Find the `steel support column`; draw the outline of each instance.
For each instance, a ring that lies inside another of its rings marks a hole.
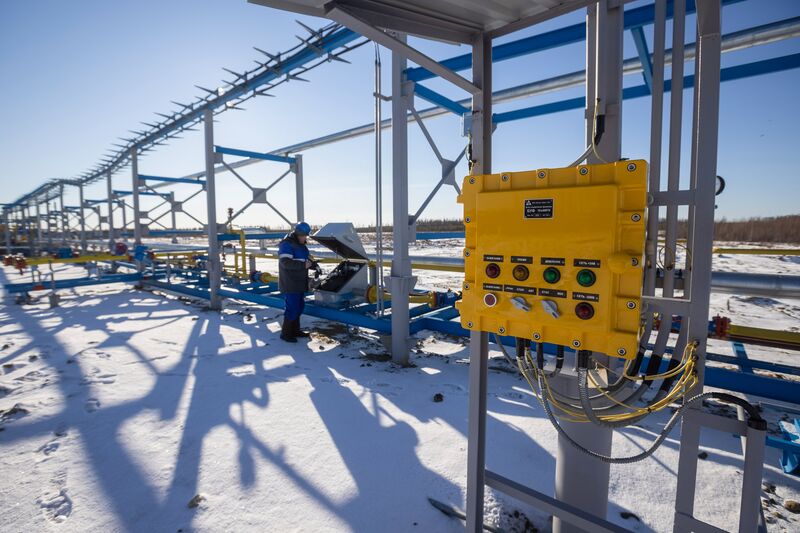
[[[62,246],[66,246],[68,237],[67,232],[67,223],[65,207],[64,202],[64,185],[60,183],[59,188],[59,213],[61,232],[61,238]]]
[[[469,392],[468,410],[468,437],[466,523],[468,532],[479,533],[483,530],[485,476],[486,410],[488,351],[488,332],[472,331],[470,338]],[[472,46],[472,82],[481,90],[472,96],[472,121],[470,139],[471,149],[470,174],[475,175],[491,173],[492,131],[492,41],[490,37],[482,35]]]
[[[130,156],[131,161],[133,209],[134,235],[134,244],[139,246],[142,242],[142,230],[140,216],[140,205],[138,167],[138,156],[136,147],[131,149]]]
[[[305,219],[304,208],[304,193],[303,170],[303,157],[300,153],[295,156],[295,162],[293,163],[293,167],[295,175],[296,195],[296,204],[297,222],[303,221]]]
[[[113,212],[114,208],[112,176],[111,172],[108,172],[106,176],[107,194],[108,225],[108,242],[109,250],[113,252],[115,239],[114,230]]]
[[[414,285],[414,281],[408,249],[410,235],[408,205],[408,128],[407,116],[409,91],[407,86],[405,74],[407,63],[405,57],[396,51],[392,51],[392,106],[393,196],[393,237],[394,257],[391,268],[390,289],[392,296],[392,310],[391,317],[392,329],[391,346],[392,358],[395,363],[403,365],[408,364],[410,327],[409,322],[409,294]],[[405,36],[399,36],[398,40],[405,43]]]
[[[51,208],[49,200],[46,203],[46,216],[47,238],[47,248],[48,252],[52,252],[52,217]]]
[[[41,252],[42,242],[41,212],[40,207],[40,203],[37,202],[35,205],[36,229],[36,241],[34,249],[37,255]]]
[[[205,166],[207,210],[208,255],[207,266],[207,273],[209,281],[209,305],[211,309],[218,311],[221,307],[221,299],[219,293],[221,282],[221,270],[216,212],[215,179],[215,168],[216,156],[214,148],[213,123],[213,110],[205,110],[203,114],[205,143]]]
[[[85,221],[84,198],[84,187],[83,183],[79,183],[78,187],[79,195],[79,212],[80,234],[80,245],[82,253],[86,253],[87,249],[86,226]]]
[[[605,130],[596,147],[599,157],[589,154],[588,163],[597,164],[604,160],[610,162],[619,160],[621,156],[621,136],[623,37],[623,8],[621,3],[602,1],[587,10],[587,77],[586,142],[589,146],[593,141],[595,116],[604,115]],[[607,514],[610,466],[579,451],[559,434],[556,462],[555,496],[559,501],[579,508],[603,520]],[[611,429],[585,423],[575,423],[563,420],[561,425],[573,439],[582,445],[604,455],[611,455],[613,433]],[[579,533],[584,529],[554,516],[553,533]],[[561,392],[577,396],[577,383],[573,377],[563,377],[554,383]]]
[[[697,4],[697,49],[695,69],[696,74],[693,113],[691,175],[691,186],[695,191],[695,205],[689,208],[689,234],[688,247],[691,252],[691,277],[686,280],[685,291],[690,299],[688,330],[689,341],[698,341],[697,352],[698,384],[687,396],[703,391],[706,342],[707,335],[700,332],[700,323],[708,318],[711,279],[719,115],[720,67],[720,16],[721,6],[719,0],[708,0]],[[687,415],[682,422],[675,513],[675,530],[677,533],[680,515],[693,516],[694,507],[700,427],[695,418]],[[743,505],[738,531],[757,531],[759,506]],[[750,494],[750,490],[743,490],[743,497]]]
[[[177,232],[177,213],[175,207],[175,193],[170,191],[169,196],[169,200],[171,219],[171,228],[173,232]],[[174,245],[178,243],[177,235],[173,235],[171,241]]]
[[[5,221],[5,238],[6,254],[11,256],[11,209],[4,209]]]

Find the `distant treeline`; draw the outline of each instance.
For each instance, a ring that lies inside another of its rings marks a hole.
[[[728,220],[723,218],[715,223],[715,240],[722,241],[757,242],[800,243],[800,215],[788,215],[777,217],[762,217],[739,220]],[[463,222],[459,219],[427,219],[417,222],[417,231],[464,231]],[[687,222],[683,220],[678,222],[678,238],[686,238],[687,232]],[[364,232],[375,232],[375,225],[361,227],[357,230]],[[387,232],[393,228],[389,225],[385,225],[383,230]],[[660,223],[661,230],[665,230],[665,220]]]
[[[792,243],[800,243],[800,215],[788,215],[777,217],[761,217],[730,221],[723,218],[715,222],[714,237],[716,241],[759,242]],[[687,238],[687,221],[678,221],[678,238]],[[665,230],[665,223],[662,219],[660,223],[660,229]]]
[[[729,221],[724,218],[715,222],[715,240],[720,241],[793,243],[800,243],[800,215],[789,215],[777,217],[761,217]],[[417,231],[464,231],[463,222],[459,219],[423,219],[417,222]],[[683,220],[678,222],[678,238],[687,238],[687,222]],[[357,227],[357,231],[367,233],[376,231],[374,225]],[[276,231],[287,231],[287,228],[265,228],[267,232]],[[383,230],[388,233],[392,231],[392,225],[384,225]],[[665,230],[665,221],[661,220],[660,225],[661,232]]]

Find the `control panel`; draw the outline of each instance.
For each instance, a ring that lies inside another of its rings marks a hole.
[[[461,302],[457,302],[463,327],[544,342],[631,359],[637,354],[644,257],[647,162],[637,160],[603,164],[466,177],[458,201],[464,205],[466,244],[464,251],[465,275]]]

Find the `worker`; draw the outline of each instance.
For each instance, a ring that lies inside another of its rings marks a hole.
[[[309,281],[308,270],[316,268],[316,264],[311,257],[306,242],[312,228],[305,222],[299,222],[289,234],[280,242],[278,251],[279,257],[279,288],[285,299],[285,308],[282,331],[280,338],[286,342],[297,343],[297,337],[308,337],[309,333],[300,329],[300,317],[304,308],[305,294],[309,287]]]

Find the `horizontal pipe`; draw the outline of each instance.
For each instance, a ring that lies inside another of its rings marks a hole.
[[[18,283],[6,284],[4,287],[7,292],[12,294],[15,293],[30,292],[40,290],[60,289],[95,285],[124,282],[135,282],[142,279],[142,274],[138,273],[132,274],[120,274],[104,276],[99,278],[85,278],[56,280],[55,282],[47,281],[38,283]]]
[[[795,256],[800,255],[800,248],[790,249],[764,248],[731,248],[719,247],[712,250],[714,254],[744,255]]]

